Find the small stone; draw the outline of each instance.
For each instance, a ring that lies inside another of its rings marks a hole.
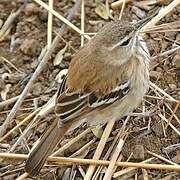
[[[20,49],[23,53],[27,55],[31,55],[36,54],[38,45],[37,41],[34,39],[25,39],[22,44],[21,43]]]
[[[135,145],[133,153],[134,158],[138,160],[144,160],[144,149],[143,145]]]
[[[154,79],[155,80],[159,78],[160,78],[161,74],[160,72],[156,71],[150,71],[150,77]]]
[[[41,123],[43,124],[38,125],[36,131],[37,129],[37,132],[43,133],[45,130],[47,126],[47,125],[46,121],[45,123]]]
[[[33,62],[31,64],[31,68],[34,69],[36,68],[39,63],[37,59],[33,60]]]
[[[28,3],[24,9],[24,12],[26,16],[30,16],[37,13],[39,10],[38,6],[34,3]]]
[[[176,54],[173,59],[172,62],[173,66],[177,67],[175,68],[180,68],[180,54]]]
[[[161,67],[157,67],[156,70],[158,72],[162,72],[162,68]]]
[[[47,22],[48,18],[48,11],[44,9],[41,9],[39,12],[38,16],[40,17],[38,18],[44,22]]]
[[[180,42],[180,33],[178,33],[176,37],[176,41],[179,42]]]
[[[178,87],[174,84],[169,84],[169,87],[173,90],[174,90]]]
[[[32,93],[33,95],[38,96],[41,94],[41,89],[42,91],[41,84],[42,83],[36,83],[34,86]]]

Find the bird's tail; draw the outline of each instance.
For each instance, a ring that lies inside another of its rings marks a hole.
[[[37,176],[39,173],[49,155],[50,155],[60,140],[65,134],[68,130],[71,127],[72,123],[67,123],[62,126],[63,127],[58,127],[57,122],[57,120],[54,121],[54,122],[48,130],[47,133],[46,131],[42,137],[33,148],[30,153],[28,160],[26,161],[25,170],[30,176]]]

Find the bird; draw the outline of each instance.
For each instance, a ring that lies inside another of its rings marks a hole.
[[[149,70],[150,54],[146,44],[139,32],[141,27],[147,20],[146,18],[135,23],[117,20],[106,24],[99,32],[76,53],[70,62],[67,74],[63,79],[59,87],[56,100],[54,121],[51,126],[35,144],[30,152],[25,165],[25,171],[31,176],[37,176],[45,163],[48,156],[52,153],[59,141],[60,141],[67,131],[70,131],[80,126],[81,124],[86,122],[91,127],[100,126],[106,123],[111,119],[118,120],[122,117],[126,116],[139,106],[149,88]]]

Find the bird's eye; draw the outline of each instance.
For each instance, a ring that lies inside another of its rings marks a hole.
[[[129,44],[130,40],[130,38],[128,39],[121,44],[121,46],[127,46]]]

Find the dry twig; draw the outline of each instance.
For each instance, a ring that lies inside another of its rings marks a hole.
[[[165,127],[166,130],[169,125],[174,115],[178,108],[180,104],[180,100],[179,100],[175,107],[173,112],[167,123]]]
[[[95,160],[99,159],[101,155],[107,140],[109,136],[114,125],[115,121],[114,119],[111,120],[107,123],[109,124],[107,124],[102,136],[97,148],[95,153],[93,157],[94,161]],[[90,165],[87,171],[86,175],[84,179],[87,180],[91,179],[92,176],[96,167],[97,166],[91,165]]]
[[[124,3],[124,0],[120,0],[118,1],[117,1],[111,4],[112,9],[113,8],[116,8],[120,6]],[[133,0],[125,0],[125,3],[127,3]]]
[[[48,29],[47,36],[48,34],[47,41],[47,47],[49,48],[52,42],[52,33],[53,19],[53,15],[50,11],[48,14]],[[53,8],[53,0],[49,0],[49,6],[52,10]]]
[[[103,165],[104,166],[109,165],[110,161],[98,160],[84,159],[74,158],[56,157],[51,156],[46,160],[51,161],[60,162],[64,164],[89,164],[95,166],[99,165]],[[156,169],[173,170],[180,171],[180,165],[170,165],[152,164],[139,163],[129,162],[117,162],[116,161],[115,166],[126,167],[144,168],[151,169]],[[27,159],[28,157],[28,155],[23,154],[5,153],[0,153],[0,157],[3,158],[20,159]]]
[[[148,150],[146,150],[146,152],[157,158],[162,160],[167,163],[173,165],[179,165],[175,163],[159,155]]]

